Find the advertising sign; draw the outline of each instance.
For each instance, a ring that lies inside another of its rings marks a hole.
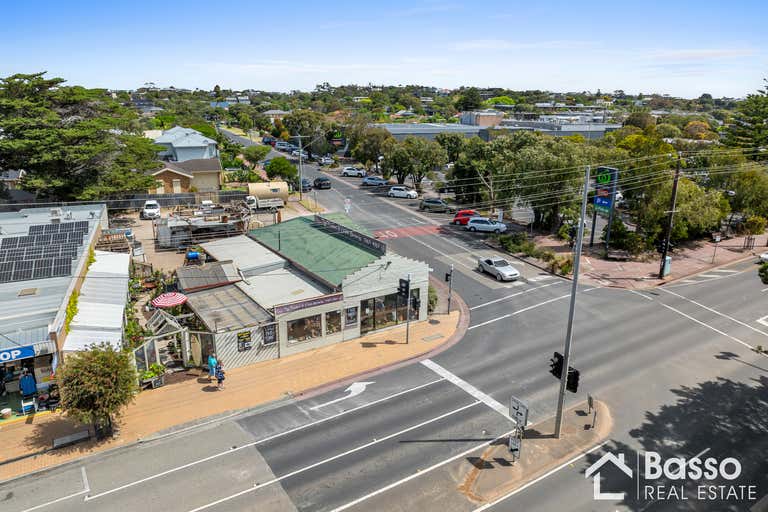
[[[247,331],[242,331],[237,333],[237,348],[238,352],[243,352],[252,349],[252,345],[251,334],[250,330],[245,330]]]
[[[349,228],[336,223],[325,218],[319,215],[315,215],[315,223],[330,231],[338,234],[350,241],[382,255],[386,253],[386,244],[380,241]]]
[[[597,212],[605,214],[609,214],[612,208],[615,195],[618,173],[618,169],[607,167],[598,167],[595,174],[595,188],[594,207]]]
[[[30,358],[35,356],[34,346],[20,346],[15,348],[5,349],[0,351],[0,363],[10,362],[11,361]]]
[[[337,293],[294,302],[280,305],[274,306],[275,315],[281,315],[299,310],[328,304],[341,301],[343,298],[343,294]]]

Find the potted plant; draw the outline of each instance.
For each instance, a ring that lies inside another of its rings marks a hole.
[[[165,367],[159,363],[153,363],[147,370],[143,371],[140,375],[142,386],[150,384],[153,389],[164,385]]]

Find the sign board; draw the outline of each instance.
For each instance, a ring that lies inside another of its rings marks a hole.
[[[618,169],[607,167],[598,167],[595,174],[595,190],[594,207],[597,212],[605,214],[609,214],[613,205],[616,189],[618,174]]]
[[[515,422],[517,427],[522,430],[527,426],[528,416],[528,405],[511,395],[510,400],[509,416]]]
[[[358,323],[358,306],[353,306],[355,307],[350,307],[346,308],[345,313],[345,320],[344,329],[347,330],[356,328]]]
[[[330,232],[337,234],[351,242],[382,255],[386,253],[386,244],[369,236],[329,220],[319,215],[315,215],[315,223]]]
[[[277,324],[270,324],[263,326],[262,330],[263,334],[263,338],[262,345],[268,345],[273,344],[277,342]]]
[[[342,301],[343,297],[343,293],[336,293],[299,301],[274,306],[275,315],[281,315],[292,312],[313,307],[329,304]]]
[[[242,352],[247,351],[252,349],[251,331],[249,330],[237,332],[237,348],[238,352]]]
[[[5,349],[0,352],[0,363],[10,362],[11,361],[30,358],[35,356],[34,346],[20,346],[15,348]]]
[[[522,437],[517,432],[510,434],[508,447],[510,452],[513,454],[513,459],[519,459],[519,455],[521,450],[522,441]]]
[[[348,198],[344,200],[344,209],[346,214],[349,214],[351,210],[351,200]]]

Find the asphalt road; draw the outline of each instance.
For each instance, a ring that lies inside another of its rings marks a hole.
[[[385,198],[380,190],[362,190],[358,178],[340,178],[332,171],[333,189],[316,192],[319,203],[332,211],[343,211],[344,199],[352,201],[351,218],[386,241],[397,253],[427,261],[439,277],[454,264],[454,288],[471,307],[470,329],[462,341],[427,363],[418,363],[376,376],[361,395],[324,405],[346,395],[341,388],[300,401],[292,400],[60,468],[0,485],[0,509],[4,511],[125,510],[191,511],[208,510],[474,510],[479,506],[457,491],[455,478],[446,468],[463,462],[512,428],[504,409],[511,394],[529,403],[532,424],[553,416],[559,381],[548,373],[551,353],[563,347],[570,282],[521,264],[522,281],[503,284],[475,271],[477,255],[493,254],[479,236],[447,225],[447,215],[418,213],[414,201]],[[582,371],[579,394],[569,394],[568,404],[577,404],[590,393],[609,405],[615,424],[608,444],[488,508],[495,510],[682,510],[692,502],[637,500],[635,482],[607,469],[601,475],[606,490],[627,492],[627,498],[595,502],[591,480],[584,477],[585,468],[608,450],[622,451],[632,462],[639,451],[653,450],[690,457],[708,448],[715,457],[739,457],[744,467],[739,483],[758,485],[758,498],[768,493],[766,447],[768,358],[756,354],[748,347],[768,343],[768,321],[763,320],[767,292],[757,278],[753,262],[745,262],[663,289],[637,293],[619,289],[580,287],[577,304],[572,365]],[[696,502],[695,510],[749,510],[750,503]],[[322,171],[308,164],[303,171],[310,179]]]

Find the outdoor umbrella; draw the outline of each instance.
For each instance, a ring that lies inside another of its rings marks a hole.
[[[188,299],[186,295],[176,292],[172,292],[168,293],[164,293],[160,295],[151,301],[152,305],[159,308],[168,308],[181,305],[185,303]]]

